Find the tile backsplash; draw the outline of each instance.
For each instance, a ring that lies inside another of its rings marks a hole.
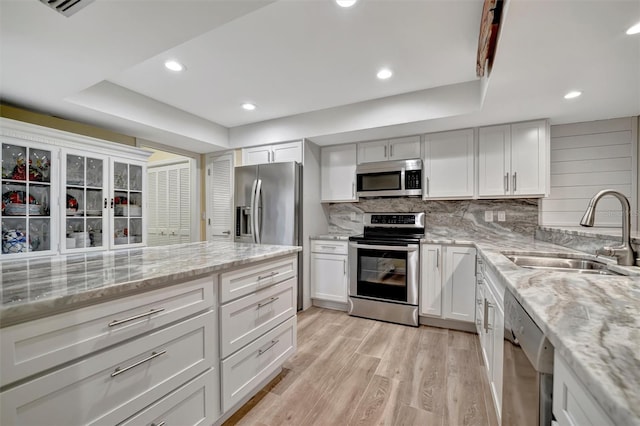
[[[431,232],[450,228],[471,232],[512,233],[533,236],[538,224],[538,199],[473,200],[449,200],[433,201],[407,197],[405,198],[371,198],[363,199],[357,203],[337,203],[331,204],[327,207],[329,220],[329,232],[336,234],[357,234],[363,232],[363,212],[426,212],[426,230]],[[493,212],[493,222],[485,221],[485,214],[488,210]],[[498,222],[498,212],[505,212],[505,221]]]

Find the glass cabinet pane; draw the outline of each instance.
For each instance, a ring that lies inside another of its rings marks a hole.
[[[142,191],[142,167],[135,165],[130,165],[130,170],[129,189],[135,191]]]
[[[85,158],[81,156],[67,155],[66,170],[66,181],[67,185],[74,185],[83,186],[85,182],[84,174],[85,164]]]
[[[2,255],[45,251],[51,251],[52,245],[50,232],[51,228],[51,151],[4,143],[2,147],[2,209],[0,215],[2,222]]]
[[[128,164],[116,162],[114,162],[114,174],[113,178],[114,188],[117,190],[124,190],[128,189],[129,178],[128,177]]]
[[[129,234],[128,223],[128,219],[124,218],[114,218],[114,243],[117,247],[117,245],[129,244],[129,240],[128,236]]]
[[[86,182],[88,187],[94,187],[103,188],[103,160],[99,159],[91,158],[86,158]]]

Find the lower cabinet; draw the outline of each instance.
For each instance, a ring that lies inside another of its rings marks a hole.
[[[311,274],[311,299],[346,304],[348,291],[348,270],[347,241],[337,241],[313,240],[311,246],[310,266]]]
[[[259,390],[259,386],[273,374],[277,373],[287,359],[295,353],[296,347],[297,254],[258,264],[254,264],[221,274],[220,283],[221,304],[219,308],[220,314],[220,346],[221,396],[223,419]]]
[[[556,350],[554,358],[553,395],[553,413],[559,426],[611,426],[615,423],[605,414],[600,406],[590,394],[588,390],[580,381],[561,356]]]
[[[500,422],[502,410],[503,364],[504,344],[504,310],[503,301],[504,287],[484,265],[482,259],[479,258],[478,263],[476,281],[476,322],[483,359],[486,369],[487,376],[497,417]]]
[[[0,394],[2,413],[0,418],[3,425],[54,425],[115,424],[120,423],[212,367],[216,358],[215,343],[209,336],[216,336],[214,311],[209,311],[119,345],[16,386]]]
[[[421,288],[420,315],[467,322],[475,322],[475,288],[476,250],[471,247],[445,245],[423,244],[421,248]]]

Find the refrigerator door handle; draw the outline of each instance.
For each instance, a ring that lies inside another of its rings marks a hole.
[[[254,236],[254,240],[257,244],[261,244],[261,238],[260,219],[259,214],[261,213],[259,209],[259,205],[261,200],[262,194],[261,188],[262,180],[258,178],[254,194],[255,194],[254,203],[252,203],[253,207],[253,220]]]
[[[250,213],[251,217],[249,226],[252,237],[254,244],[256,241],[256,236],[255,221],[256,213],[255,215],[256,210],[255,205],[256,207],[256,189],[258,182],[257,178],[253,182],[251,194],[251,198]]]

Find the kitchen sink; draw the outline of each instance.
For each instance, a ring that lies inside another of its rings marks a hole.
[[[610,270],[607,263],[587,258],[573,257],[557,257],[530,255],[506,254],[505,256],[514,263],[519,266],[527,268],[559,271],[579,273],[609,275],[624,275],[618,272]]]

